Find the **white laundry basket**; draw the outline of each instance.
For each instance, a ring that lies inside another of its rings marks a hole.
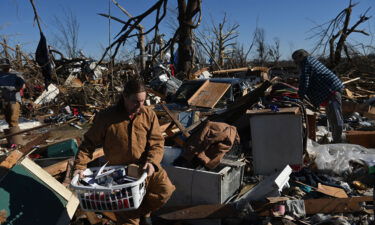
[[[140,206],[144,196],[146,192],[145,189],[145,181],[148,173],[143,173],[139,179],[132,182],[118,185],[112,185],[111,187],[99,186],[101,185],[88,186],[82,185],[80,182],[79,175],[74,176],[71,182],[71,187],[76,193],[80,202],[81,207],[84,211],[103,212],[110,212],[127,211],[136,209]],[[84,175],[91,174],[96,174],[101,167],[95,167],[93,168],[89,168],[84,171]],[[108,166],[104,172],[114,169],[127,169],[123,166]],[[134,178],[129,177],[129,178],[134,180]]]

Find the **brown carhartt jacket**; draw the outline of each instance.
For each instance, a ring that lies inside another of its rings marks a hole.
[[[120,102],[116,105],[108,108],[99,113],[94,120],[93,126],[85,133],[83,142],[80,146],[80,151],[76,159],[76,169],[85,169],[87,164],[90,160],[95,149],[102,144],[106,160],[112,165],[142,164],[146,162],[150,162],[156,166],[156,170],[160,169],[160,163],[162,159],[164,150],[164,140],[160,131],[157,117],[153,110],[147,107],[142,107],[140,113],[131,121],[128,114]]]
[[[240,144],[240,139],[236,127],[230,125],[225,123],[208,121],[205,125],[190,136],[186,143],[185,150],[182,155],[186,160],[191,161],[195,157],[206,167],[210,169],[216,168],[220,163],[226,153],[231,150],[231,149],[236,142]]]

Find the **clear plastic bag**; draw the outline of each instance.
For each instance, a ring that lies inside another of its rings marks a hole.
[[[338,175],[349,174],[353,171],[350,165],[350,161],[361,161],[367,164],[369,167],[375,165],[375,149],[368,149],[358,145],[344,143],[342,144],[329,144],[321,145],[308,139],[307,147],[307,151],[310,156],[315,159],[315,162],[319,170],[323,172],[333,173]]]

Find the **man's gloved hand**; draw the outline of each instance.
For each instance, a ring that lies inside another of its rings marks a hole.
[[[78,174],[79,174],[79,178],[82,179],[84,178],[84,174],[82,173],[85,171],[81,170],[78,169],[74,171],[73,176],[73,177]]]
[[[153,164],[148,162],[147,161],[143,167],[144,170],[147,171],[147,175],[150,176],[155,172],[155,169]]]

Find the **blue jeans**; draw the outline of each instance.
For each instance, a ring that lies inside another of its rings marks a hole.
[[[330,97],[328,101],[328,105],[326,107],[326,112],[329,124],[330,130],[332,133],[333,141],[334,143],[338,143],[342,142],[342,137],[341,139],[344,124],[343,121],[342,111],[341,104],[342,106],[341,98],[341,94],[340,92],[336,92],[335,94]]]

